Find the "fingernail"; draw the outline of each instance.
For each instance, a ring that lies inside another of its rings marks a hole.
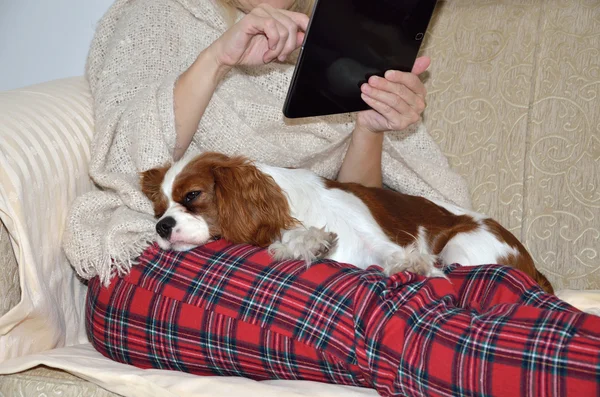
[[[370,90],[370,86],[367,84],[365,83],[361,85],[361,90],[365,92],[368,92]]]

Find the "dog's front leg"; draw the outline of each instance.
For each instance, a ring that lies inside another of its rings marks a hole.
[[[282,231],[282,236],[281,241],[277,241],[269,246],[269,252],[275,260],[286,260],[290,259],[303,260],[309,265],[316,260],[325,258],[335,249],[337,242],[337,233],[329,232],[321,228],[300,226],[296,228]]]
[[[389,275],[406,271],[429,277],[445,277],[443,271],[435,267],[437,256],[431,253],[423,234],[420,230],[419,237],[415,241],[405,246],[401,246],[389,241],[381,241],[373,243],[373,248],[385,273]]]

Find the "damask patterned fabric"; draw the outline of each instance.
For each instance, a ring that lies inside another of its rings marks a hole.
[[[54,396],[61,397],[109,397],[117,395],[104,389],[93,383],[85,381],[68,373],[44,367],[40,367],[22,373],[0,378],[0,396],[5,397],[50,397]]]
[[[6,313],[19,302],[21,294],[19,282],[17,261],[12,248],[9,234],[4,224],[0,220],[0,317]]]
[[[429,130],[449,158],[453,167],[468,179],[475,209],[497,219],[523,241],[534,257],[536,264],[557,289],[600,289],[600,90],[600,3],[596,0],[506,0],[502,1],[456,0],[439,2],[424,45],[424,53],[432,57],[433,62],[426,85],[428,89],[428,108],[424,117]]]

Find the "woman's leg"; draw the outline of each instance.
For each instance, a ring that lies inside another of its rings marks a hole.
[[[111,359],[144,368],[159,368],[184,371],[201,375],[245,376],[255,379],[302,379],[358,386],[369,386],[355,362],[350,358],[354,340],[352,316],[348,316],[349,307],[334,307],[351,300],[355,282],[348,276],[337,277],[347,291],[334,290],[336,275],[342,265],[331,266],[320,278],[306,272],[306,267],[299,262],[275,263],[271,268],[268,254],[263,250],[248,246],[235,246],[219,241],[186,253],[166,252],[151,246],[140,258],[140,262],[127,277],[113,279],[109,288],[103,288],[97,278],[90,281],[87,300],[86,314],[88,335],[96,349]],[[351,273],[358,273],[347,265]]]
[[[402,310],[407,326],[404,332],[406,346],[418,346],[411,351],[405,349],[399,367],[406,370],[397,381],[407,388],[427,396],[432,388],[438,390],[434,395],[444,395],[443,390],[448,391],[449,395],[532,396],[600,396],[600,317],[584,314],[552,295],[546,294],[529,276],[513,268],[495,265],[476,267],[451,266],[446,272],[456,294],[453,301],[447,299],[449,295],[435,297],[435,291],[441,292],[444,287],[425,288],[420,292],[432,297],[420,306],[413,297]]]
[[[535,281],[524,273],[514,268],[498,265],[491,265],[472,267],[464,267],[453,265],[446,268],[446,273],[457,294],[457,305],[464,308],[468,308],[480,311],[485,310],[499,304],[519,304],[554,310],[580,312],[554,295],[545,293]]]
[[[377,388],[381,395],[507,395],[522,396],[598,395],[600,386],[600,318],[580,313],[552,297],[534,291],[527,277],[516,271],[499,266],[490,266],[487,273],[479,268],[452,267],[448,272],[449,279],[426,279],[405,272],[386,279],[378,269],[362,270],[346,265],[324,261],[307,269],[301,262],[272,262],[265,251],[246,246],[235,246],[219,241],[186,253],[165,252],[155,247],[148,248],[127,278],[114,280],[108,289],[102,288],[95,279],[90,284],[87,312],[88,333],[93,344],[103,354],[115,360],[143,367],[168,368],[200,374],[240,375],[260,379],[305,379]]]

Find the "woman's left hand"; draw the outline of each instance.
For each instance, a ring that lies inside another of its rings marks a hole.
[[[361,86],[361,98],[373,109],[364,111],[358,113],[356,125],[357,128],[374,132],[381,132],[395,130],[402,130],[419,121],[422,113],[426,106],[425,102],[426,90],[418,76],[429,67],[431,60],[427,57],[421,57],[416,60],[411,73],[390,70],[385,73],[385,78],[374,76]]]

